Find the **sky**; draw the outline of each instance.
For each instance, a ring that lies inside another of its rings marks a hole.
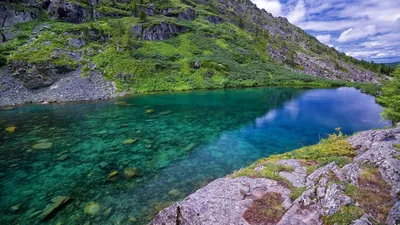
[[[252,0],[259,8],[263,8],[275,16],[285,17],[292,23],[314,36],[321,42],[329,46],[334,47],[339,51],[355,58],[378,62],[396,62],[400,61],[400,0]]]

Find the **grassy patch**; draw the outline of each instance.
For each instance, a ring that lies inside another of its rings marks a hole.
[[[261,199],[253,201],[253,204],[247,209],[243,215],[243,217],[248,223],[253,224],[273,224],[277,223],[281,219],[283,215],[286,210],[282,205],[283,201],[281,194],[273,192],[267,192]]]
[[[306,187],[300,187],[296,188],[293,188],[292,193],[291,191],[290,197],[292,201],[296,200],[297,198],[301,196],[301,195],[306,189]]]
[[[391,207],[391,203],[392,199],[390,193],[391,189],[390,185],[386,184],[380,174],[379,170],[371,166],[364,166],[361,170],[359,177],[359,187],[350,184],[346,184],[345,189],[345,193],[353,198],[360,206],[365,212],[371,214],[374,218],[378,219],[382,222],[385,221],[387,215]]]
[[[279,172],[284,171],[288,172],[292,172],[293,168],[289,166],[285,165],[281,165],[271,162],[267,162],[263,160],[259,161],[258,161],[250,166],[243,169],[239,171],[235,171],[230,177],[234,178],[246,176],[246,177],[257,178],[266,178],[279,181],[283,181],[284,180],[280,175],[279,177]],[[264,165],[262,166],[265,168],[260,171],[255,171],[255,168],[260,165]]]
[[[299,159],[316,162],[318,167],[325,165],[331,162],[336,162],[339,166],[343,166],[351,162],[352,158],[357,155],[356,151],[352,147],[347,141],[346,138],[340,130],[339,128],[337,133],[329,135],[327,139],[322,139],[319,144],[304,147],[294,151],[278,155],[271,156],[270,158],[271,160],[292,159]],[[316,166],[312,165],[310,170],[315,170]]]
[[[359,218],[364,214],[364,210],[363,210],[359,207],[353,205],[350,205],[346,206],[342,206],[340,210],[336,213],[330,216],[323,217],[323,223],[327,225],[335,225],[333,224],[340,225],[346,225],[351,224],[351,222]]]

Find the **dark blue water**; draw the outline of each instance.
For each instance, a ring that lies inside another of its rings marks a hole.
[[[140,95],[109,101],[39,106],[33,105],[0,111],[0,160],[1,224],[84,224],[89,221],[93,224],[143,224],[149,221],[157,211],[186,196],[216,178],[221,177],[250,164],[259,158],[313,144],[339,127],[347,134],[373,128],[381,128],[390,123],[381,122],[381,107],[375,103],[374,98],[351,88],[324,89],[272,88],[257,88],[257,89],[202,91]],[[74,199],[45,222],[38,222],[38,213],[55,197],[60,195],[70,196]],[[97,214],[91,216],[84,212],[84,208],[90,201],[100,207]],[[130,179],[125,178],[123,173],[126,168],[134,168],[140,172],[140,176]],[[107,181],[107,176],[113,171],[119,171],[113,181]],[[4,129],[15,126],[15,132],[9,132]],[[10,209],[19,204],[19,211]],[[147,109],[154,112],[146,114]]]

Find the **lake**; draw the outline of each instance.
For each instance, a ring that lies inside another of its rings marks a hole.
[[[115,224],[145,224],[151,220],[157,211],[183,198],[216,178],[222,177],[250,164],[258,159],[273,154],[286,152],[307,145],[315,144],[338,127],[346,134],[391,125],[381,120],[382,108],[376,104],[373,97],[352,88],[322,89],[282,88],[263,88],[148,94],[131,96],[107,101],[45,105],[31,105],[0,111],[0,190],[1,224],[36,224],[41,211],[55,196],[70,196],[72,200],[42,224]],[[96,207],[85,210],[89,202]]]

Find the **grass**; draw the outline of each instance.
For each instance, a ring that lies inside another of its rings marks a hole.
[[[253,201],[253,204],[244,212],[243,217],[248,223],[253,224],[276,224],[282,217],[286,210],[282,204],[283,200],[281,194],[273,192],[268,192],[260,199]]]
[[[340,225],[346,225],[350,224],[355,220],[361,217],[365,212],[359,207],[352,205],[348,205],[346,206],[342,206],[339,211],[334,214],[330,216],[326,216],[322,218],[324,224],[329,225],[335,225],[333,224]]]
[[[295,159],[305,160],[314,162],[318,165],[307,166],[307,168],[311,167],[308,172],[308,173],[317,168],[327,164],[331,162],[336,162],[339,166],[343,166],[351,162],[353,157],[357,155],[356,151],[352,147],[347,141],[345,135],[337,128],[338,133],[331,134],[325,139],[321,139],[320,143],[311,146],[307,146],[294,151],[278,155],[271,156],[269,160]]]
[[[288,172],[292,172],[293,168],[289,166],[285,165],[280,165],[272,162],[268,162],[264,160],[261,160],[239,171],[235,171],[230,177],[234,178],[246,176],[246,177],[257,178],[266,178],[279,181],[284,181],[284,180],[280,175],[279,177],[279,172],[285,171]],[[261,165],[265,168],[259,171],[255,171],[255,168],[260,165]]]

